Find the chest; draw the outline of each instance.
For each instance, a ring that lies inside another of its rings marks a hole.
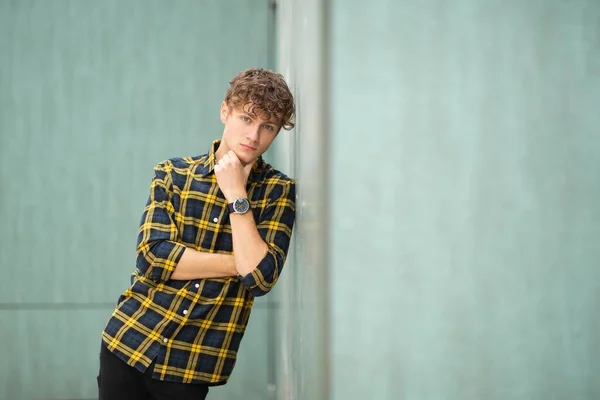
[[[231,235],[231,228],[227,201],[221,192],[214,176],[199,179],[191,177],[184,182],[174,182],[173,195],[171,201],[175,223],[177,227],[179,241],[188,246],[193,247],[199,250],[215,252],[231,252],[233,249]],[[254,220],[258,225],[262,213],[268,203],[266,185],[259,182],[250,181],[246,188],[250,205],[250,212],[254,215]]]

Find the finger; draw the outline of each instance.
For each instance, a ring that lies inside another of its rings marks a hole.
[[[231,150],[228,150],[230,151],[226,154],[228,155],[231,162],[235,162],[240,160],[239,159],[235,153]]]
[[[224,163],[229,161],[230,158],[228,154],[230,153],[225,154],[221,159],[220,162]]]
[[[219,164],[215,164],[214,168],[214,172],[216,173],[220,171],[221,170],[221,166]]]

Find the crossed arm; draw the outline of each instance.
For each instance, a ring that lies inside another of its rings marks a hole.
[[[269,197],[269,203],[261,214],[261,218],[257,225],[251,212],[242,215],[230,214],[234,254],[207,253],[190,248],[178,242],[178,230],[174,220],[174,210],[171,200],[172,183],[170,175],[171,169],[169,161],[156,166],[149,199],[143,215],[138,237],[137,267],[140,272],[157,282],[171,279],[184,280],[238,276],[244,285],[256,296],[267,294],[274,285],[284,264],[294,220],[294,204],[295,188],[293,182],[285,182],[276,184]]]
[[[189,280],[207,278],[217,278],[235,276],[238,274],[233,255],[203,252],[187,247],[184,251],[170,279],[179,280]]]
[[[268,252],[269,248],[260,235],[251,212],[241,215],[230,214],[233,240],[237,250],[231,255],[201,252],[190,248],[185,249],[170,279],[183,280],[206,278],[214,278],[234,276],[246,276],[256,268]]]

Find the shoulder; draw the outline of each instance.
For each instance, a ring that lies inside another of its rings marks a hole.
[[[282,172],[276,169],[269,164],[266,164],[266,170],[263,176],[263,184],[267,186],[268,197],[272,198],[285,197],[292,199],[295,197],[295,180],[291,178]]]
[[[155,165],[154,169],[155,173],[160,173],[165,174],[171,177],[175,175],[186,176],[194,173],[198,166],[204,166],[207,156],[206,154],[198,156],[190,157],[175,157],[161,161]]]
[[[278,170],[269,164],[265,164],[265,172],[263,176],[263,180],[264,184],[271,185],[295,186],[295,180],[291,178],[282,172]]]
[[[200,164],[205,162],[207,155],[205,154],[200,156],[188,157],[176,157],[161,161],[156,166],[156,168],[167,168],[188,169],[193,168]]]

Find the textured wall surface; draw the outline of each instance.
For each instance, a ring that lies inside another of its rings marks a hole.
[[[600,337],[600,266],[600,184],[600,4],[596,1],[391,1],[286,1],[282,2],[279,35],[279,67],[293,82],[299,105],[298,128],[277,154],[290,162],[299,183],[298,200],[300,205],[291,268],[282,297],[283,316],[280,385],[282,398],[447,400],[510,399],[600,399]]]
[[[278,28],[278,68],[290,82],[296,97],[298,118],[296,128],[289,134],[280,134],[275,153],[285,168],[291,170],[297,181],[296,224],[286,272],[281,279],[280,297],[281,311],[279,321],[279,334],[281,338],[277,369],[278,395],[280,399],[322,399],[327,396],[329,380],[329,350],[327,346],[328,317],[329,313],[327,245],[327,199],[328,191],[326,179],[329,172],[327,164],[326,100],[324,96],[326,48],[323,39],[325,22],[322,2],[318,0],[288,1],[279,1]]]
[[[330,206],[332,399],[408,399],[412,400],[600,399],[600,314],[600,224],[600,1],[412,1],[380,0],[368,2],[333,0],[330,5],[331,171]]]
[[[269,66],[273,42],[271,13],[268,0],[187,1],[127,0],[88,1],[0,0],[0,201],[0,332],[5,349],[0,360],[0,399],[58,398],[94,398],[100,333],[118,297],[127,286],[135,260],[135,243],[139,219],[147,198],[154,164],[174,156],[192,156],[207,152],[211,141],[222,134],[217,112],[230,78],[237,72],[251,66]],[[270,373],[268,367],[272,352],[268,322],[268,303],[257,301],[230,385],[212,390],[212,398],[264,399]]]

